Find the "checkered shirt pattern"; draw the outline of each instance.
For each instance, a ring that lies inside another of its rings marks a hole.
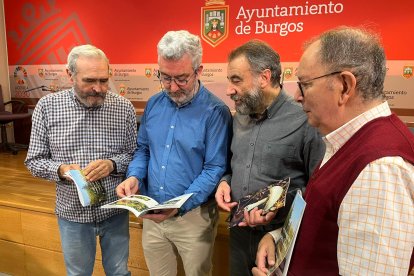
[[[357,178],[342,201],[338,216],[339,233],[338,238],[338,258],[340,275],[407,275],[411,256],[414,244],[414,166],[400,157],[395,156],[377,159],[366,166]],[[322,164],[326,163],[349,139],[356,132],[369,121],[382,116],[387,116],[391,114],[388,104],[384,103],[364,113],[328,135],[324,139],[327,148]]]
[[[121,212],[117,209],[100,209],[101,205],[117,199],[115,189],[118,184],[123,181],[127,168],[136,147],[136,134],[137,128],[135,111],[130,101],[116,94],[108,92],[103,105],[97,107],[89,108],[80,103],[74,94],[73,89],[50,94],[40,99],[36,106],[32,118],[32,130],[29,148],[25,163],[34,176],[40,177],[56,182],[56,212],[58,216],[71,221],[82,223],[99,222]],[[61,164],[78,164],[83,168],[91,162],[100,159],[112,159],[116,164],[117,172],[109,175],[101,180],[107,192],[108,198],[105,202],[97,206],[82,207],[78,198],[76,187],[72,182],[60,179],[58,175],[58,169]]]

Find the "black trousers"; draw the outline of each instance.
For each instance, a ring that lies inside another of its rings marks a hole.
[[[257,251],[258,245],[262,237],[268,232],[273,230],[278,227],[269,225],[267,226],[261,226],[253,228],[249,227],[238,227],[238,226],[230,228],[230,276],[247,276],[252,275],[251,269],[255,266],[256,255]]]

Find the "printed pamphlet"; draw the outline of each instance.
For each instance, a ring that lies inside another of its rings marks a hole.
[[[269,185],[252,194],[250,194],[242,198],[238,201],[238,205],[232,210],[232,212],[227,220],[229,223],[229,228],[236,226],[243,221],[244,217],[244,212],[245,210],[249,211],[256,207],[263,210],[263,215],[267,213],[275,210],[285,206],[286,197],[289,185],[290,185],[290,178],[285,178]]]
[[[287,217],[283,226],[280,233],[280,238],[276,241],[275,246],[275,265],[269,269],[268,275],[273,275],[282,276],[287,275],[287,273],[297,236],[306,205],[306,203],[303,198],[300,190],[298,190],[291,207]]]
[[[145,214],[152,212],[156,212],[157,210],[168,209],[180,208],[194,193],[189,193],[173,198],[162,203],[159,203],[153,199],[147,196],[141,195],[131,195],[101,206],[101,208],[119,208],[126,209],[132,212],[136,216],[138,217]]]
[[[91,205],[95,205],[104,201],[108,198],[105,189],[100,180],[91,182],[87,181],[82,171],[80,170],[70,170],[64,174],[72,179],[75,184],[77,189],[80,202],[83,207]]]

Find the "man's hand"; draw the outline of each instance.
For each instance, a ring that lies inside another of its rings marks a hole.
[[[79,170],[81,169],[79,164],[64,164],[60,165],[58,170],[58,174],[60,178],[65,179],[71,181],[73,180],[65,175],[66,172],[70,170]]]
[[[267,276],[267,272],[264,272],[257,268],[258,267],[253,267],[252,270],[253,276]]]
[[[96,160],[91,162],[84,168],[83,172],[85,176],[88,181],[95,181],[103,178],[106,177],[114,170],[112,161],[108,159],[104,159],[106,160]]]
[[[261,240],[259,244],[258,249],[256,256],[256,265],[258,266],[252,269],[253,275],[258,276],[267,275],[268,271],[268,268],[272,267],[275,263],[275,242],[272,235],[268,234],[266,234]]]
[[[123,197],[138,193],[139,182],[138,179],[132,176],[131,176],[119,184],[116,188],[116,192],[118,196],[122,198]]]
[[[217,203],[220,208],[228,212],[230,212],[233,207],[237,205],[237,202],[231,202],[231,194],[230,196],[231,189],[229,185],[226,181],[222,181],[219,185],[215,194],[215,198]]]
[[[263,209],[259,209],[256,207],[250,211],[245,210],[244,213],[244,220],[237,225],[240,226],[247,226],[254,227],[258,225],[266,225],[271,222],[274,217],[276,216],[277,210],[274,212],[269,212],[265,215],[262,215],[263,211]]]
[[[149,219],[157,223],[159,223],[169,218],[174,216],[178,213],[178,209],[164,209],[160,210],[156,210],[158,211],[156,213],[146,214],[142,216],[142,218]]]

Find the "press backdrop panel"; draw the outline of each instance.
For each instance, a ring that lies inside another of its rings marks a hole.
[[[76,45],[88,43],[94,44],[105,51],[111,62],[111,89],[133,101],[144,102],[160,88],[159,83],[155,76],[157,68],[156,45],[164,33],[170,30],[185,29],[202,37],[204,52],[203,62],[205,69],[201,78],[209,88],[231,106],[231,102],[225,97],[226,79],[226,57],[230,50],[253,38],[264,40],[280,53],[283,67],[285,86],[292,94],[296,90],[294,74],[302,51],[303,42],[323,31],[341,25],[366,26],[380,33],[386,50],[388,70],[385,91],[393,108],[414,109],[414,80],[413,76],[414,58],[412,31],[414,27],[414,1],[333,1],[257,0],[251,1],[233,0],[219,1],[184,0],[164,1],[110,0],[86,0],[80,1],[52,0],[4,0],[6,30],[12,97],[37,99],[48,93],[70,87],[65,72],[66,57],[71,48]],[[26,91],[43,85],[47,88]]]

